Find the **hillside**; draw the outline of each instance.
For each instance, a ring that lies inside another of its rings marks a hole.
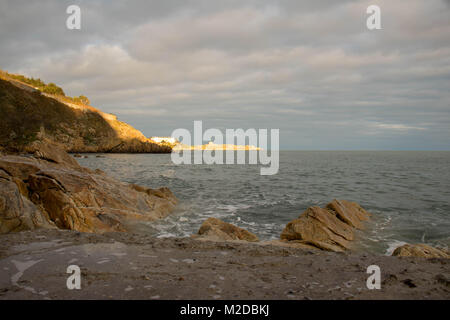
[[[127,124],[118,120],[116,116],[102,112],[94,107],[85,105],[77,98],[72,98],[60,95],[46,93],[27,83],[9,77],[3,72],[0,78],[0,148],[13,151],[27,151],[36,140],[54,142],[68,152],[106,152],[129,153],[167,153],[172,151],[170,146],[156,143],[146,137],[139,131]]]

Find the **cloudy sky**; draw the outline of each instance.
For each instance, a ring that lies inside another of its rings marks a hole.
[[[281,149],[321,149],[450,150],[450,0],[322,1],[211,0],[119,1],[44,0],[38,1],[0,0],[0,68],[15,73],[21,73],[61,85],[68,95],[87,95],[94,106],[117,115],[149,136],[170,134],[176,128],[192,129],[194,120],[203,120],[204,128],[279,128]],[[67,30],[66,25],[66,7],[75,3],[81,7],[81,30]],[[372,4],[380,5],[382,30],[367,30],[367,7]]]

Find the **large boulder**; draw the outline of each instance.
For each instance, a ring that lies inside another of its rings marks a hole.
[[[333,200],[325,208],[315,207],[311,207],[306,210],[296,219],[288,223],[280,235],[281,240],[287,241],[286,245],[293,242],[314,247],[325,250],[339,252],[350,249],[351,243],[354,239],[354,228],[363,228],[362,222],[369,218],[370,214],[358,205],[357,203],[343,200]]]
[[[62,229],[101,233],[111,231],[128,231],[132,223],[138,221],[151,221],[165,217],[173,210],[177,202],[175,197],[167,187],[155,190],[118,181],[99,170],[92,170],[79,166],[77,162],[60,149],[52,145],[51,149],[43,148],[34,152],[34,157],[29,156],[7,155],[0,156],[0,232],[3,233],[39,227],[48,227],[55,226]]]
[[[254,234],[246,230],[228,223],[216,218],[209,218],[205,220],[198,231],[198,234],[195,238],[203,240],[221,241],[238,240],[253,242],[259,241],[258,237]]]
[[[393,251],[392,256],[409,257],[433,258],[445,258],[450,259],[450,253],[442,249],[434,248],[430,246],[423,244],[406,244],[397,248]]]

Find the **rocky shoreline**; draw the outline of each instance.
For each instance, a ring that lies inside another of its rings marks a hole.
[[[165,217],[173,210],[178,201],[168,188],[153,189],[131,184],[124,183],[110,177],[100,170],[92,170],[80,166],[76,160],[55,145],[40,143],[34,143],[35,149],[33,155],[0,155],[0,233],[4,233],[41,228],[54,228],[101,233],[111,231],[130,231],[130,225],[135,221],[151,221]]]
[[[395,250],[393,256],[380,256],[352,251],[353,231],[362,228],[371,215],[355,202],[335,199],[323,208],[311,207],[287,225],[278,240],[260,241],[257,236],[246,230],[214,218],[207,219],[199,228],[198,233],[190,238],[175,238],[157,239],[147,235],[133,233],[133,223],[164,218],[175,208],[177,200],[168,188],[153,189],[117,181],[101,171],[81,167],[76,160],[55,145],[36,142],[31,154],[0,154],[0,299],[450,299],[450,254],[444,250],[421,245],[405,245]],[[82,290],[67,290],[67,267],[74,264],[82,269]],[[382,285],[380,290],[369,290],[366,285],[367,267],[375,264],[381,268]]]

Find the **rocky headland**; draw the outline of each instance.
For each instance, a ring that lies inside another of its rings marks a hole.
[[[47,94],[25,83],[0,75],[0,149],[14,152],[23,151],[28,152],[33,151],[32,143],[38,141],[52,142],[68,152],[137,153],[169,153],[173,150],[170,144],[157,143],[145,137],[142,133],[131,126],[117,119],[115,115],[105,113],[89,105],[72,103],[62,96]]]

